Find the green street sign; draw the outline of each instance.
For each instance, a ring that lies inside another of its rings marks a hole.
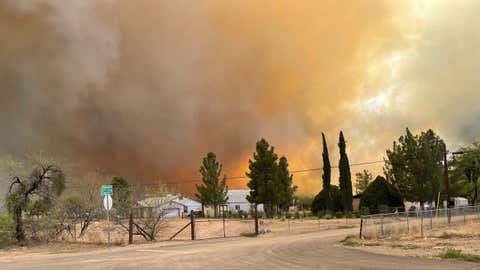
[[[101,194],[102,196],[111,195],[113,194],[113,186],[111,185],[102,185],[101,188]]]

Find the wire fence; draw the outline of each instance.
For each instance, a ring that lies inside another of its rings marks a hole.
[[[454,225],[464,225],[475,220],[480,220],[480,206],[468,206],[466,207],[448,208],[428,210],[409,211],[383,214],[367,215],[361,216],[360,229],[360,238],[372,238],[385,237],[394,235],[405,234],[417,235],[423,237],[430,234],[434,229]]]

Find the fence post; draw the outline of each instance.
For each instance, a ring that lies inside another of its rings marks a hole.
[[[384,217],[382,214],[381,221],[381,233],[383,237],[384,234]]]
[[[433,219],[432,221],[433,217],[433,211],[430,211],[430,228],[432,231],[433,227]]]
[[[255,204],[255,235],[258,236],[259,232],[259,228],[258,224],[259,226],[258,219],[258,213],[257,204]]]
[[[451,224],[451,208],[447,208],[447,216],[448,224]]]
[[[421,213],[421,237],[423,238],[424,237],[423,228],[423,210]]]
[[[224,207],[222,212],[223,226],[223,230],[224,238],[226,238],[226,234],[225,223],[225,210]]]
[[[190,211],[191,227],[191,240],[195,240],[196,236],[195,238],[195,220],[194,211],[192,210]]]
[[[359,237],[361,240],[362,238],[363,224],[363,216],[361,216],[360,228]]]
[[[406,215],[407,229],[407,234],[409,234],[409,213],[407,210]]]
[[[129,238],[128,242],[129,244],[133,244],[133,214],[134,213],[130,212],[129,217],[129,227],[128,231],[129,235],[128,240]]]

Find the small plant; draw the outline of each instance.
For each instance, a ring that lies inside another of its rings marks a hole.
[[[300,215],[298,211],[296,211],[295,214],[295,219],[300,219]]]
[[[393,245],[390,247],[395,248],[406,250],[418,249],[419,247],[419,246],[411,244],[404,245],[398,244],[397,245]]]
[[[473,262],[480,262],[480,255],[470,254],[464,253],[460,250],[458,250],[451,248],[449,248],[439,255],[440,258],[445,259],[453,259],[466,261]]]
[[[368,207],[361,207],[360,211],[360,215],[369,215],[370,213],[370,211]]]
[[[356,241],[355,236],[351,235],[347,235],[341,242],[343,245],[352,247],[356,247],[361,245],[360,243]]]
[[[335,218],[339,219],[344,217],[344,214],[343,213],[339,211],[340,212],[336,212],[335,214]]]
[[[241,232],[240,235],[244,237],[256,237],[256,236],[255,232]]]

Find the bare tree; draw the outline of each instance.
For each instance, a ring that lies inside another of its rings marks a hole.
[[[15,238],[19,243],[23,243],[26,239],[23,219],[22,219],[24,212],[28,210],[40,214],[39,212],[48,210],[54,201],[62,192],[65,188],[65,176],[64,172],[56,160],[42,153],[35,153],[22,160],[7,159],[2,162],[4,167],[10,175],[11,179],[8,191],[7,206],[9,211],[13,216],[15,227]],[[35,209],[27,209],[29,206]]]

